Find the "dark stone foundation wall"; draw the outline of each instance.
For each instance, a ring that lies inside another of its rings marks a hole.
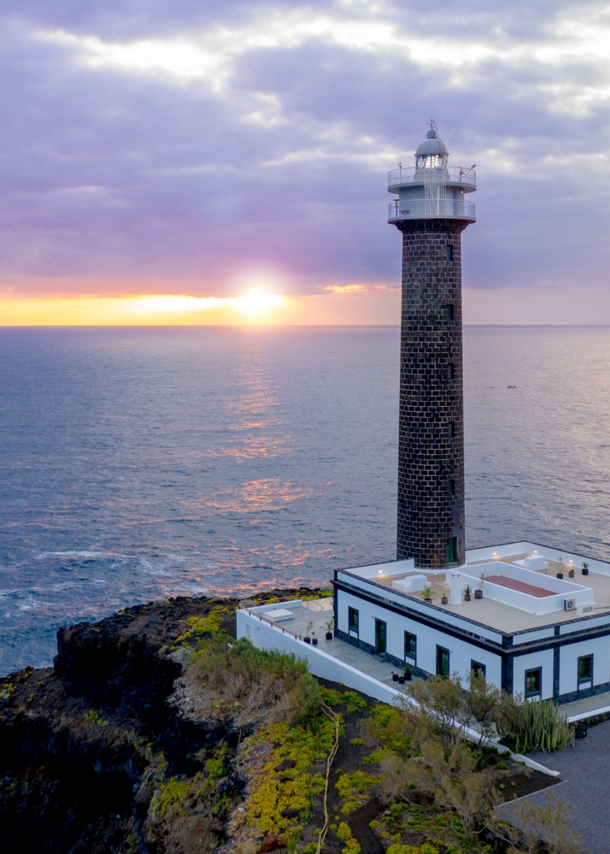
[[[465,561],[464,490],[464,448],[461,273],[461,233],[469,222],[443,219],[401,221],[396,224],[403,235],[403,252],[398,487],[397,559],[414,558],[416,567],[439,568]],[[456,537],[455,561],[448,550],[448,541]]]

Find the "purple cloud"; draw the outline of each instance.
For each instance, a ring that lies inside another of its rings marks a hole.
[[[386,222],[385,174],[400,157],[406,164],[425,133],[425,121],[432,112],[455,163],[478,164],[477,224],[466,232],[465,281],[473,287],[604,285],[608,261],[606,245],[610,77],[602,48],[610,26],[601,4],[515,3],[495,10],[474,0],[458,6],[445,0],[427,15],[414,3],[233,4],[184,2],[5,2],[0,42],[0,128],[0,275],[74,276],[74,290],[87,289],[87,280],[114,277],[164,280],[198,295],[237,293],[248,270],[276,273],[286,293],[312,293],[332,284],[399,281],[398,235]]]

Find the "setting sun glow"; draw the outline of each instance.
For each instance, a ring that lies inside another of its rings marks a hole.
[[[241,295],[233,297],[198,296],[167,294],[150,294],[79,296],[67,295],[27,297],[20,293],[8,292],[0,293],[0,326],[131,326],[166,325],[305,325],[397,324],[399,320],[399,290],[386,287],[355,284],[346,286],[328,286],[323,293],[293,296],[265,292],[262,288],[254,288],[250,287]]]

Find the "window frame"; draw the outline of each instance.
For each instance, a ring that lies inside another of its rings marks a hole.
[[[471,659],[471,673],[473,674],[480,673],[486,681],[486,665],[480,662]]]
[[[526,699],[541,698],[542,694],[542,667],[536,667],[525,670],[524,675],[524,698]],[[531,678],[529,674],[537,674],[537,677],[539,685],[537,690],[528,692],[528,678]]]
[[[579,689],[583,685],[593,685],[594,661],[594,657],[593,653],[577,657],[577,681]],[[581,677],[581,662],[585,661],[590,661],[590,675],[586,677]]]
[[[451,671],[450,668],[450,650],[441,646],[442,645],[436,644],[436,675],[446,678],[449,677]],[[438,666],[442,660],[443,654],[446,654],[447,665],[446,672],[443,672],[444,668]]]
[[[457,536],[447,537],[447,563],[450,564],[458,563],[458,540]]]
[[[417,659],[417,636],[411,632],[404,630],[404,658],[406,663],[409,658],[409,663],[413,663],[415,666]],[[407,642],[408,640],[412,641],[413,653],[407,653]]]
[[[375,617],[375,655],[383,655],[387,653],[387,621]],[[381,634],[380,630],[380,626],[384,626],[383,635],[384,640],[383,649],[379,648],[379,644],[378,642]]]
[[[351,636],[356,635],[354,636],[359,637],[359,610],[348,605],[348,634]],[[355,628],[352,628],[352,622],[355,615]]]

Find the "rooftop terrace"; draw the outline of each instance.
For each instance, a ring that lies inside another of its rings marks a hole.
[[[454,570],[424,570],[415,568],[412,561],[397,561],[385,564],[346,570],[340,574],[365,580],[409,600],[462,617],[507,634],[548,626],[590,619],[604,615],[610,616],[610,565],[590,558],[588,574],[582,574],[582,565],[588,558],[528,543],[517,543],[467,552],[465,565]],[[460,591],[469,586],[473,595],[483,576],[483,598],[466,600],[462,595],[452,597],[451,578],[456,572],[460,574]],[[540,558],[545,567],[534,571],[522,565],[530,558]],[[426,584],[430,586],[431,601],[424,600]],[[565,599],[575,600],[570,610],[565,610]],[[442,603],[443,596],[447,598],[447,604]],[[558,573],[563,575],[563,579],[556,578]]]

